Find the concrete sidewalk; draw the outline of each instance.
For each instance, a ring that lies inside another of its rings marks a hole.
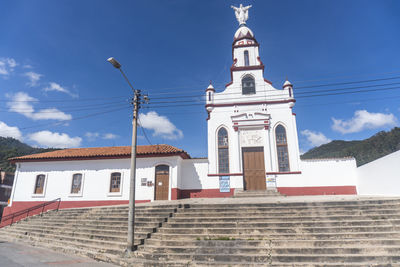
[[[49,267],[53,266],[74,267],[111,267],[116,265],[106,263],[98,262],[92,259],[73,255],[68,255],[47,249],[30,246],[23,243],[16,243],[4,241],[0,237],[0,267]]]

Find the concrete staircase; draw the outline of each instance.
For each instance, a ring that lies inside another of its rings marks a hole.
[[[148,260],[156,265],[162,263],[166,266],[186,265],[213,266],[330,266],[400,266],[400,200],[371,200],[365,201],[316,202],[312,203],[270,203],[192,204],[184,205],[184,209],[177,213],[156,232],[136,253],[136,257]],[[128,263],[135,263],[133,259]]]
[[[0,229],[0,236],[29,242],[41,246],[85,255],[101,260],[108,261],[124,266],[312,266],[400,266],[400,199],[375,199],[328,201],[291,200],[291,197],[277,197],[268,201],[254,198],[197,200],[191,199],[159,204],[153,203],[137,207],[136,237],[140,240],[137,251],[127,256],[123,253],[126,243],[128,206],[63,210],[29,218],[14,225]]]
[[[69,253],[73,253],[87,256],[104,261],[119,262],[126,248],[128,222],[127,224],[128,212],[128,206],[118,206],[91,208],[69,209],[55,211],[50,211],[46,213],[28,218],[10,226],[6,227],[0,229],[0,237],[13,241],[24,241],[38,246],[47,247]],[[180,205],[171,203],[167,205],[151,206],[137,206],[135,219],[135,245],[142,245],[155,231],[177,211]]]

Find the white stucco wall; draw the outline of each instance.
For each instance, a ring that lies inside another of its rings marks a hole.
[[[106,159],[104,160],[55,161],[45,162],[28,162],[18,163],[18,167],[14,184],[12,195],[12,201],[49,201],[61,197],[63,201],[82,201],[105,200],[129,200],[130,159]],[[148,158],[137,158],[136,186],[136,200],[154,200],[154,186],[141,186],[141,178],[147,178],[147,181],[155,181],[155,165],[165,164],[170,166],[169,199],[171,199],[171,188],[176,188],[179,174],[178,163],[180,157],[176,156],[172,157]],[[76,173],[83,173],[82,195],[74,195],[70,194],[72,177]],[[121,172],[121,193],[109,193],[111,172]],[[43,173],[46,177],[44,192],[42,195],[33,195],[36,176]]]
[[[358,180],[358,187],[357,187],[359,195],[377,195],[396,196],[400,196],[400,151],[397,151],[388,155],[366,164],[357,168]]]
[[[343,159],[329,159],[307,160],[301,160],[300,163],[301,174],[279,175],[277,177],[277,187],[309,187],[332,186],[357,186],[357,170],[355,158],[345,158]]]

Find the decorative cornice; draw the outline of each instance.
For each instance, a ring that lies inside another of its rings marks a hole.
[[[232,103],[214,104],[206,104],[205,107],[222,107],[237,106],[250,105],[269,104],[281,104],[293,102],[297,102],[296,101],[295,99],[287,99],[289,100],[285,100],[267,101],[263,101],[245,102],[236,102]]]

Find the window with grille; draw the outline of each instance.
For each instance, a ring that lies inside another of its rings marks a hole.
[[[281,125],[278,125],[275,130],[276,138],[277,152],[278,162],[279,172],[289,172],[290,170],[288,152],[288,150],[286,132],[285,128]]]
[[[245,66],[249,66],[249,54],[248,50],[245,50],[244,53],[244,64]]]
[[[71,190],[71,194],[77,194],[81,193],[82,181],[82,175],[81,173],[77,173],[73,175],[72,180]]]
[[[34,194],[43,194],[45,179],[45,175],[41,174],[36,176],[36,181],[34,190]]]
[[[229,173],[229,150],[228,133],[226,129],[225,128],[221,128],[218,132],[218,169],[219,173]]]
[[[255,88],[255,81],[253,77],[249,75],[246,75],[242,80],[242,93],[243,95],[254,94],[256,93]]]
[[[111,174],[110,191],[111,192],[120,192],[121,178],[121,173],[117,172],[115,172]]]

